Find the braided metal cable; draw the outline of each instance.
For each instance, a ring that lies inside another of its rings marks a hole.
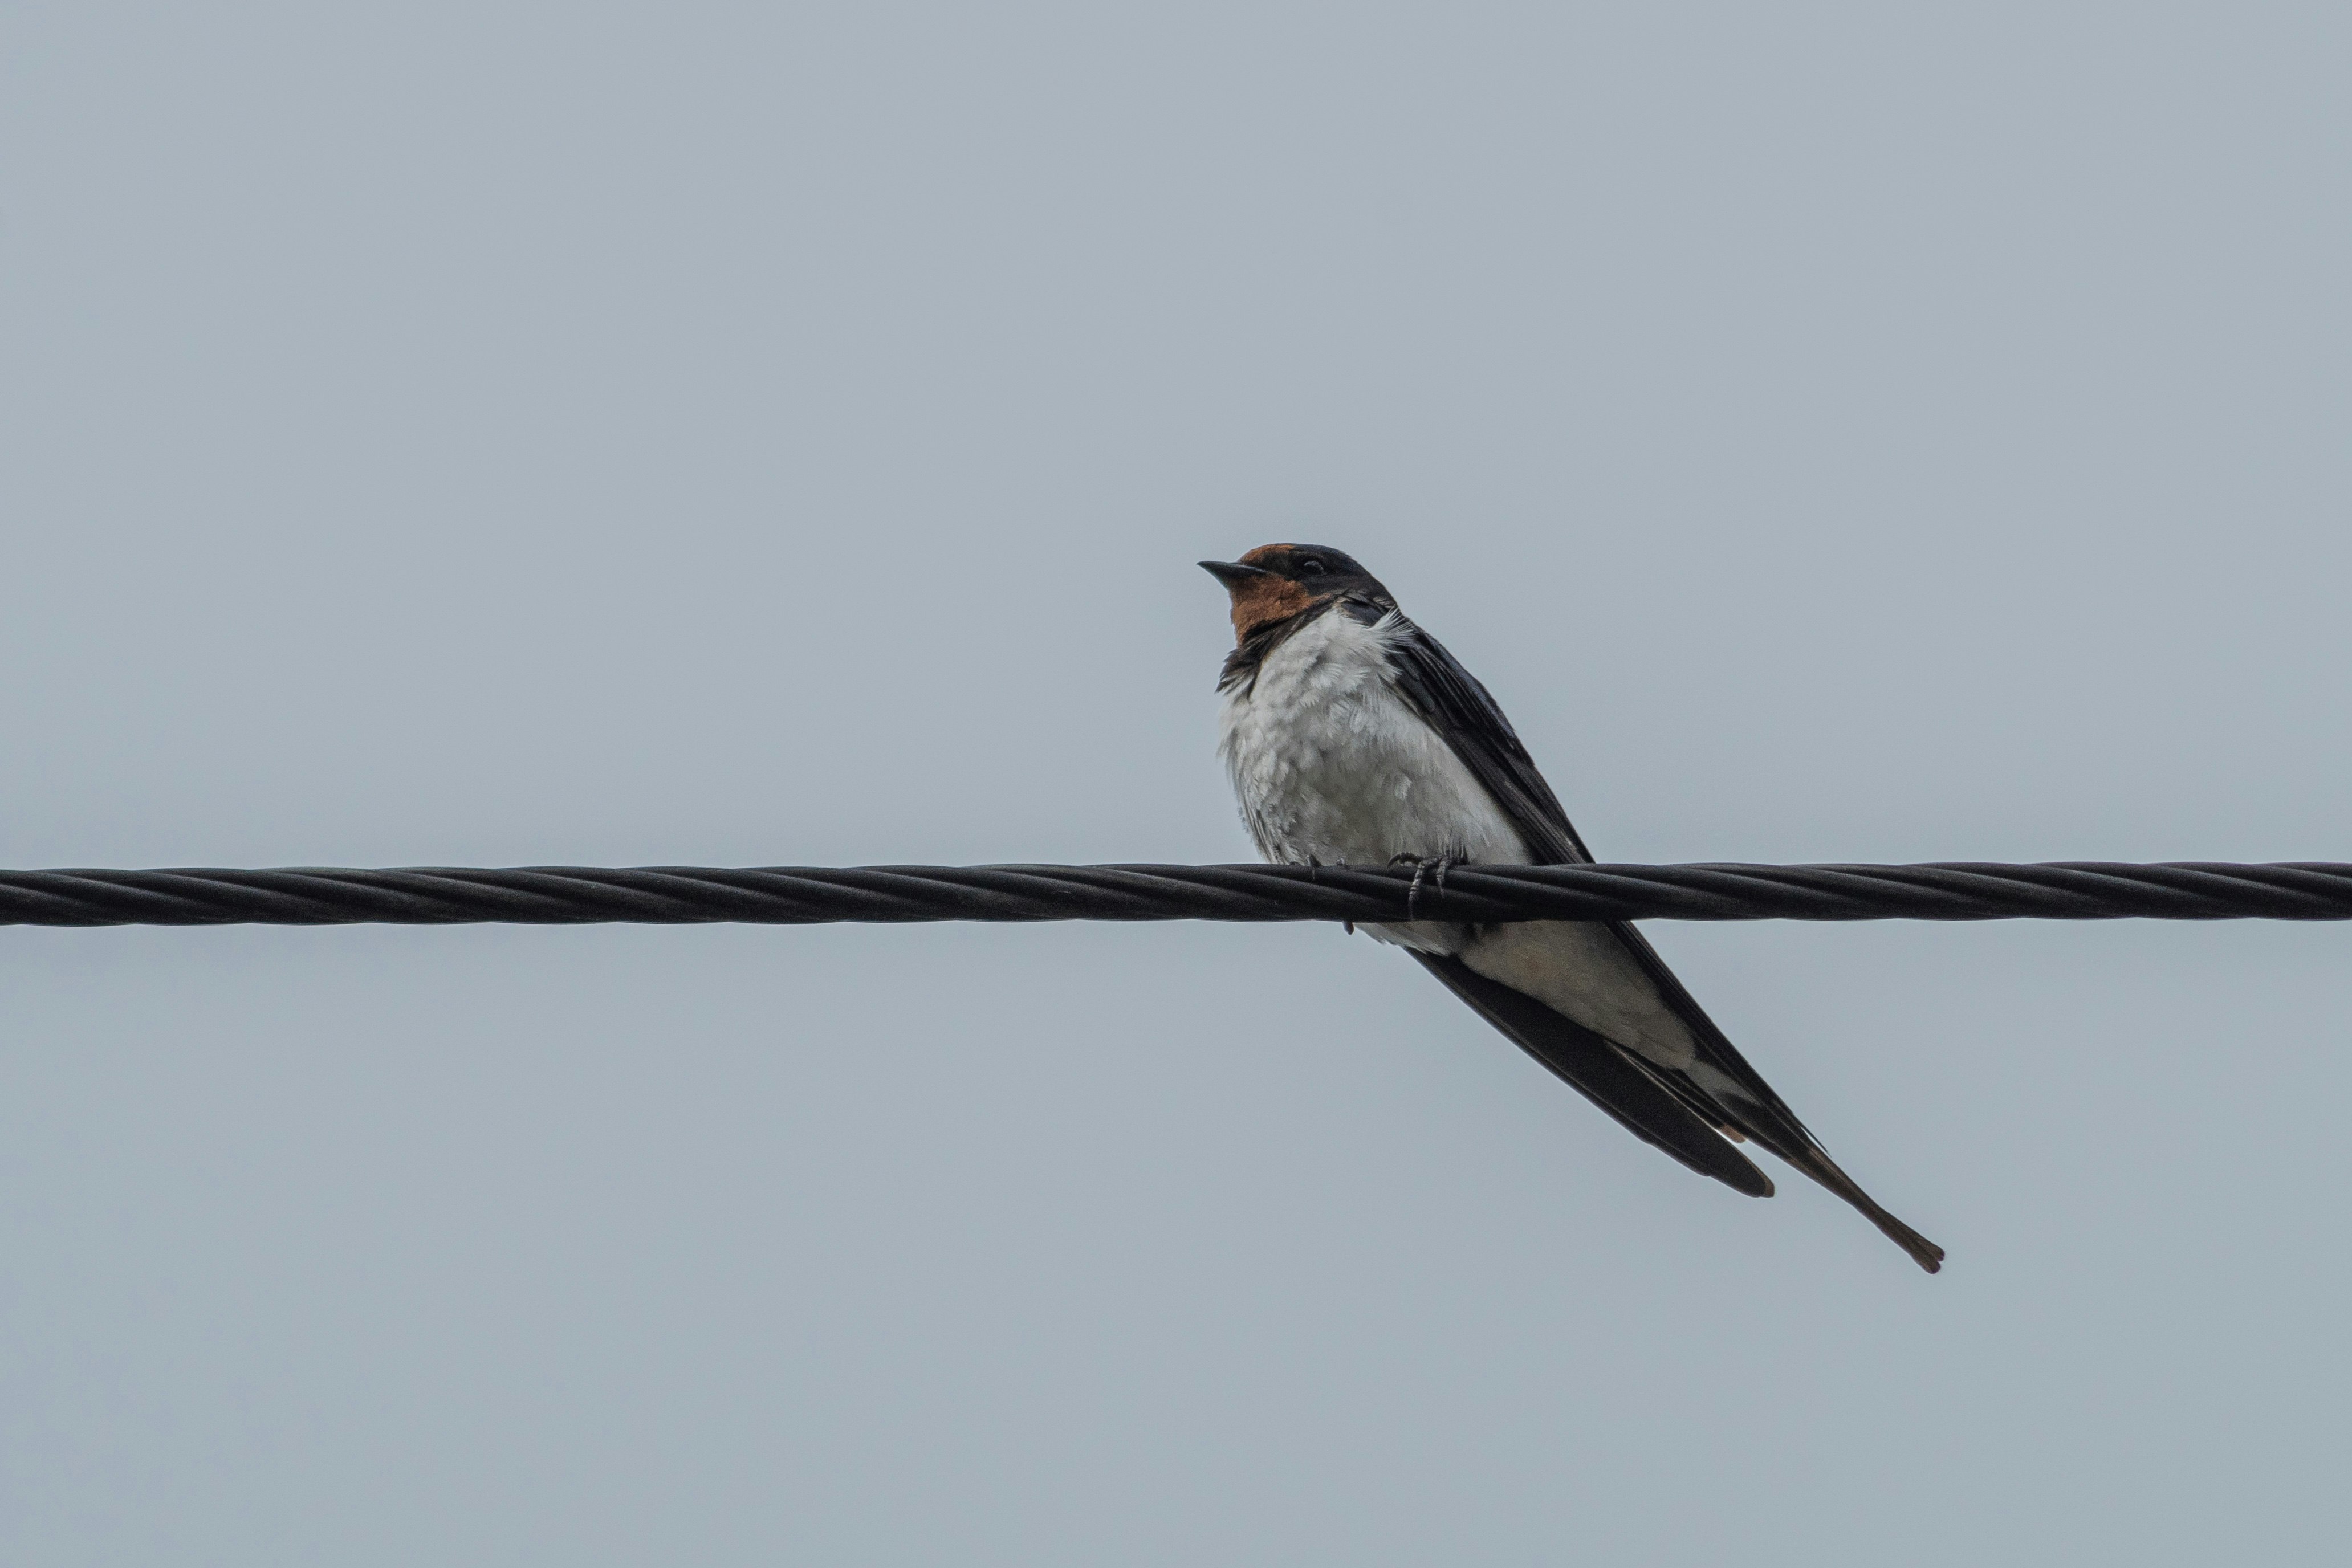
[[[76,926],[133,925],[752,923],[1108,920],[1287,921],[1742,919],[2352,919],[2352,864],[2322,862],[2251,864],[2053,862],[1885,865],[1628,864],[1531,867],[1459,866],[1419,875],[1411,868],[1214,865],[526,868],[63,870],[0,873],[0,925]]]

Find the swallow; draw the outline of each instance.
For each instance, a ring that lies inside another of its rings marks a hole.
[[[1348,554],[1326,547],[1274,543],[1229,561],[1200,562],[1229,590],[1235,645],[1221,669],[1220,747],[1247,829],[1265,861],[1292,864],[1413,865],[1441,878],[1449,865],[1588,864],[1593,859],[1493,696],[1433,638],[1403,615],[1391,593]],[[1753,1142],[1853,1206],[1930,1274],[1940,1269],[1945,1251],[1878,1205],[1845,1174],[1706,1014],[1633,924],[1538,921],[1477,925],[1421,920],[1360,927],[1375,939],[1402,947],[1487,1022],[1639,1137],[1747,1196],[1770,1197],[1774,1183],[1734,1145]]]

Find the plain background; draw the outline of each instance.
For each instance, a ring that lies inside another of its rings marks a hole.
[[[0,67],[0,864],[801,863],[1247,858],[1212,747],[1223,596],[1192,563],[1285,538],[1352,550],[1497,692],[1596,849],[1611,859],[2349,858],[2352,28],[2341,5],[10,5]],[[1801,1180],[1748,1202],[1633,1143],[1392,954],[1321,926],[0,932],[0,1555],[11,1563],[2322,1563],[2341,1552],[2352,977],[2344,927],[2024,925],[1651,926],[1687,982],[1851,1170],[1953,1254],[1934,1280]]]

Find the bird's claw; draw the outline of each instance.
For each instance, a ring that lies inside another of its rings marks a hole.
[[[1409,854],[1398,854],[1389,862],[1392,866],[1409,864],[1414,867],[1414,874],[1408,887],[1407,904],[1409,919],[1416,919],[1418,901],[1425,875],[1431,877],[1441,898],[1445,892],[1445,876],[1449,868],[1464,862],[1461,858],[1448,855],[1424,857]]]

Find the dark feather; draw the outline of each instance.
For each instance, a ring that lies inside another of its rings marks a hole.
[[[1251,690],[1265,659],[1273,650],[1328,606],[1319,603],[1300,613],[1259,625],[1242,637],[1222,664],[1217,690],[1222,693],[1239,687],[1245,693]]]
[[[1458,959],[1414,951],[1412,956],[1493,1026],[1639,1137],[1670,1154],[1695,1171],[1713,1176],[1749,1196],[1769,1197],[1774,1191],[1769,1178],[1706,1122],[1605,1040],[1522,993],[1475,974]]]
[[[1401,615],[1391,653],[1399,689],[1410,704],[1436,729],[1510,820],[1537,864],[1589,863],[1593,859],[1503,712],[1485,687],[1437,641]],[[1939,1268],[1943,1251],[1880,1207],[1832,1163],[1817,1141],[1679,982],[1646,938],[1629,922],[1606,926],[1652,981],[1664,1003],[1685,1024],[1703,1060],[1738,1085],[1738,1094],[1717,1094],[1681,1073],[1620,1051],[1696,1121],[1707,1127],[1735,1129],[1799,1168],[1859,1209],[1931,1272]],[[1543,1053],[1443,972],[1441,976],[1502,1030],[1540,1059]],[[1644,1136],[1660,1141],[1612,1106],[1612,1113]],[[1600,1101],[1586,1085],[1555,1064],[1554,1070]],[[1521,996],[1521,1001],[1550,1017],[1550,1010]]]
[[[1435,639],[1400,614],[1389,645],[1399,687],[1405,698],[1448,742],[1517,828],[1536,864],[1590,862],[1592,859],[1510,724],[1486,688]]]

